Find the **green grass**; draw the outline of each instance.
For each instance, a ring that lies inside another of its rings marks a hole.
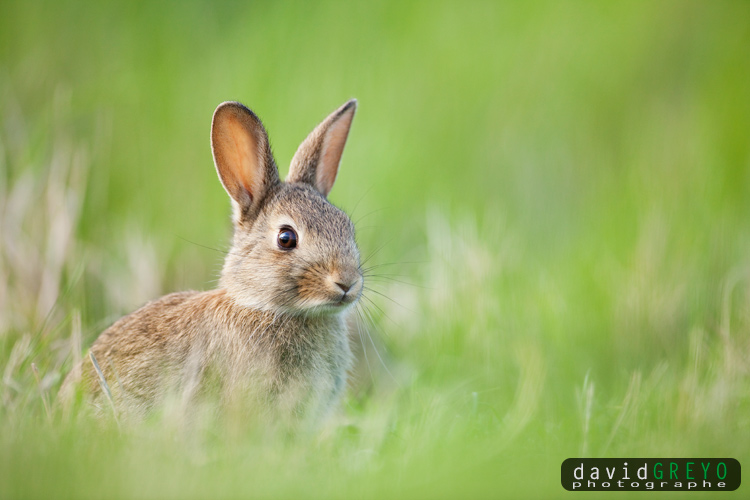
[[[485,3],[389,2],[379,4],[190,2],[4,3],[0,6],[0,489],[0,498],[474,497],[561,496],[559,464],[570,456],[728,456],[750,462],[750,58],[750,7],[740,2]],[[170,291],[214,286],[229,233],[229,203],[212,166],[208,137],[212,110],[223,100],[240,100],[257,112],[267,126],[282,175],[299,142],[321,119],[351,96],[360,103],[331,201],[353,214],[363,254],[383,266],[367,305],[373,321],[346,405],[321,434],[291,441],[253,429],[215,429],[194,436],[168,420],[125,429],[60,413],[54,397],[65,373],[105,327],[143,303]]]

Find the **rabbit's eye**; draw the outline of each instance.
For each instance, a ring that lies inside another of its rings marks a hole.
[[[295,248],[297,244],[297,234],[290,228],[285,227],[281,229],[278,235],[277,240],[279,247],[285,249],[289,250]]]

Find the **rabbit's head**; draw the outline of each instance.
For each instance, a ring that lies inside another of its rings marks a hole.
[[[213,117],[211,138],[214,160],[221,182],[232,199],[235,231],[232,247],[226,259],[220,282],[237,304],[255,309],[297,315],[340,313],[359,298],[363,285],[359,254],[355,240],[353,223],[345,213],[328,202],[326,198],[335,180],[343,150],[356,107],[356,100],[350,100],[322,122],[299,147],[293,159],[286,182],[280,180],[265,128],[253,112],[237,102],[226,102],[218,106]]]

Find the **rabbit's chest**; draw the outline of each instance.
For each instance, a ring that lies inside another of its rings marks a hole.
[[[269,392],[276,407],[282,414],[304,418],[309,417],[315,418],[326,413],[338,399],[346,382],[346,371],[342,353],[338,354],[322,351],[303,352],[297,351],[288,351],[277,360],[276,376],[269,388]]]
[[[344,325],[339,321],[332,321],[322,325],[298,324],[287,324],[284,329],[229,349],[233,368],[229,377],[241,385],[251,387],[262,392],[265,399],[279,402],[284,406],[316,406],[312,401],[333,401],[346,384],[346,373],[351,363],[351,354]]]
[[[341,371],[347,369],[348,346],[345,334],[340,328],[330,328],[316,332],[307,331],[305,336],[299,336],[276,346],[270,354],[270,363],[280,386],[287,384],[308,386],[309,390],[314,391],[320,390],[315,386],[322,384],[329,385],[339,376]]]

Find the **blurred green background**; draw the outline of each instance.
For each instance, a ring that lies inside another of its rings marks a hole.
[[[0,497],[242,497],[477,497],[562,495],[558,466],[570,456],[732,456],[748,464],[750,439],[750,6],[745,2],[330,2],[1,2],[0,6],[0,367],[2,374]],[[313,444],[270,442],[257,437],[191,444],[162,431],[112,432],[62,419],[54,413],[54,394],[74,359],[115,319],[165,292],[214,287],[231,230],[228,199],[216,177],[208,144],[211,113],[222,100],[241,100],[264,120],[283,176],[296,147],[322,118],[352,96],[360,103],[331,201],[353,215],[363,255],[380,266],[365,307],[372,320],[357,376],[337,423]]]

